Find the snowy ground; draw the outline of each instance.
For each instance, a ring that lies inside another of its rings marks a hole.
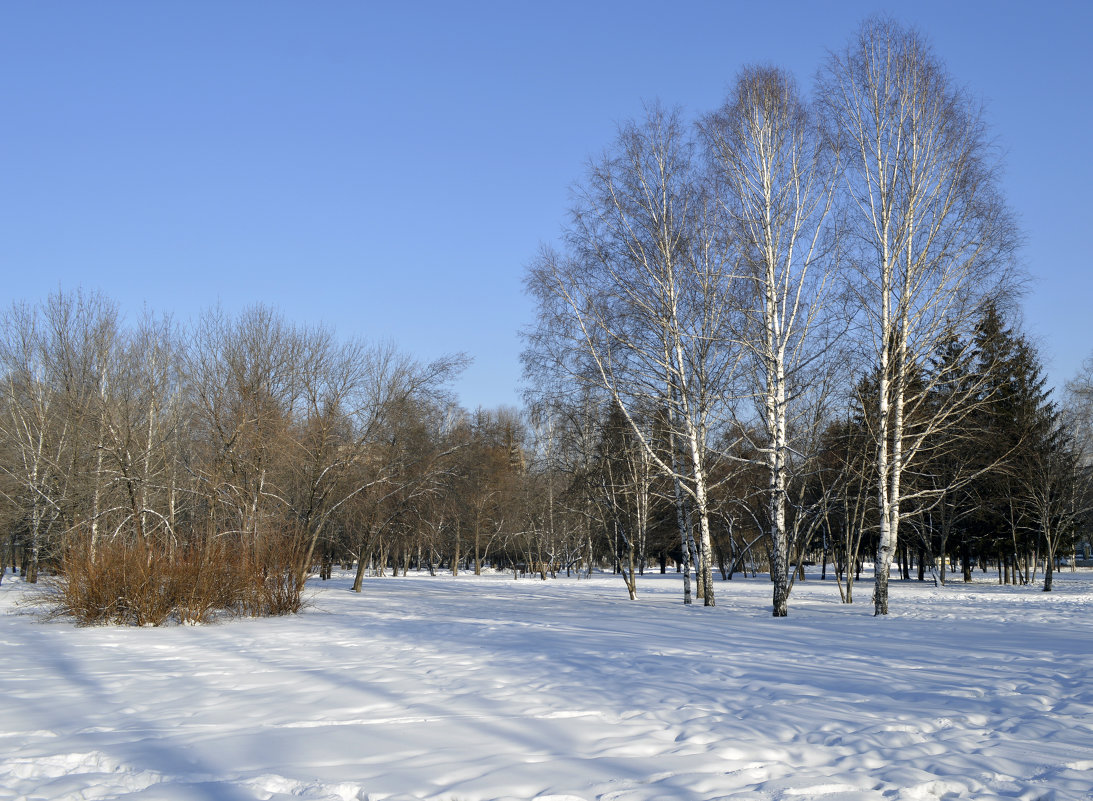
[[[356,596],[345,577],[313,585],[312,607],[299,617],[156,629],[77,628],[62,622],[42,624],[14,609],[24,586],[9,576],[0,587],[0,799],[145,799],[223,801],[242,799],[759,799],[1093,799],[1093,571],[1063,572],[1054,593],[984,584],[943,588],[893,582],[890,618],[873,619],[865,580],[856,605],[840,606],[834,583],[810,580],[794,589],[789,619],[769,618],[770,585],[764,578],[719,582],[717,608],[683,607],[677,576],[640,579],[638,602],[629,602],[617,577],[540,582],[502,576],[370,579]]]

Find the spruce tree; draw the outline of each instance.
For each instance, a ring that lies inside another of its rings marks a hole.
[[[1037,466],[1045,464],[1060,447],[1058,409],[1052,400],[1038,353],[1027,337],[1008,324],[995,304],[988,304],[984,309],[976,334],[977,368],[985,377],[982,406],[975,419],[980,467],[986,471],[976,485],[979,508],[976,517],[979,550],[998,557],[1000,581],[1006,583],[1030,583],[1040,540],[1036,510],[1031,495],[1030,482]],[[965,579],[969,578],[966,564]]]

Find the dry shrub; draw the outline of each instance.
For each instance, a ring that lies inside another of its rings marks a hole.
[[[263,540],[246,550],[246,559],[239,565],[246,575],[245,583],[248,590],[243,600],[242,613],[254,616],[273,616],[297,613],[302,605],[302,589],[307,576],[301,576],[300,565],[304,557],[304,550],[292,537]]]
[[[222,616],[265,616],[295,613],[302,607],[303,578],[299,569],[302,552],[291,537],[269,537],[258,543],[218,539],[172,548],[160,543],[117,539],[100,541],[93,549],[86,537],[70,544],[64,551],[58,575],[50,580],[41,601],[51,616],[72,616],[81,624],[163,625],[168,622],[205,623]]]

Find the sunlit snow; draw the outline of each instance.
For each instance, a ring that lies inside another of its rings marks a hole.
[[[827,799],[1089,799],[1093,790],[1093,572],[1063,572],[1050,595],[1034,587],[998,587],[987,574],[971,586],[892,582],[892,615],[874,619],[866,580],[858,586],[859,603],[841,606],[834,583],[810,579],[794,588],[788,619],[769,618],[770,584],[764,577],[717,583],[717,608],[683,607],[678,576],[640,578],[638,600],[630,603],[618,577],[514,581],[510,575],[368,579],[358,596],[345,576],[311,584],[311,605],[301,616],[153,629],[77,628],[66,622],[38,623],[14,605],[26,587],[8,576],[0,590],[0,799],[451,799]]]

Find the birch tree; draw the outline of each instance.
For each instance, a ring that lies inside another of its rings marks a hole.
[[[904,473],[924,440],[967,415],[967,398],[953,397],[951,404],[933,409],[928,420],[913,434],[903,428],[912,405],[921,403],[931,387],[911,390],[913,378],[940,343],[969,333],[980,301],[1004,291],[1014,240],[1011,224],[997,186],[997,168],[981,114],[975,103],[956,85],[920,35],[888,19],[869,19],[844,51],[833,55],[822,72],[818,88],[829,136],[839,149],[842,168],[840,187],[845,207],[853,288],[857,295],[864,353],[877,376],[875,449],[879,526],[874,595],[875,615],[887,615],[889,566],[897,548]]]
[[[36,580],[40,554],[58,537],[85,525],[95,538],[103,511],[102,430],[100,412],[113,364],[118,327],[116,306],[99,294],[57,292],[38,305],[17,304],[4,316],[0,352],[0,369],[3,373],[3,404],[0,419],[0,445],[6,454],[1,468],[17,496],[12,499],[24,518],[26,580]]]
[[[1067,425],[1072,432],[1084,464],[1093,464],[1093,356],[1089,356],[1084,363],[1078,374],[1071,380],[1067,382],[1065,410]]]
[[[544,367],[564,373],[576,382],[600,387],[624,416],[657,470],[675,480],[693,503],[699,525],[698,574],[705,605],[713,605],[708,487],[708,437],[731,393],[726,389],[738,356],[727,338],[731,271],[714,218],[716,211],[694,176],[693,145],[677,113],[653,107],[642,122],[623,125],[613,151],[593,166],[579,192],[572,223],[566,234],[568,253],[544,252],[528,271],[527,286],[539,305],[538,324],[530,330],[525,362],[531,372]],[[688,455],[685,469],[664,456],[642,429],[637,418],[667,408],[669,427]]]
[[[116,508],[102,511],[118,520],[111,533],[115,534],[128,527],[138,540],[144,540],[157,530],[163,532],[165,540],[176,541],[172,518],[175,470],[172,457],[172,444],[178,435],[180,378],[177,334],[169,318],[155,319],[149,316],[144,318],[133,331],[120,335],[110,389],[97,398],[101,434],[96,456],[105,456],[105,462],[96,459],[96,468],[119,493],[113,500]]]
[[[49,527],[49,520],[60,516],[60,500],[54,490],[64,427],[54,428],[53,423],[62,399],[48,382],[40,323],[34,310],[24,305],[14,307],[7,317],[0,343],[0,362],[3,368],[3,413],[0,417],[0,435],[4,448],[4,472],[9,479],[13,503],[23,513],[29,557],[23,580],[36,583],[42,541]]]
[[[819,376],[819,361],[825,350],[821,327],[833,266],[825,225],[832,202],[832,165],[810,112],[789,75],[775,68],[753,68],[743,71],[722,109],[704,118],[701,128],[720,190],[717,194],[738,253],[744,298],[738,340],[749,355],[751,388],[761,423],[762,440],[755,444],[767,470],[767,525],[772,546],[773,616],[788,615],[790,542],[787,533],[787,493],[793,461],[790,436],[794,421],[800,431],[808,417],[797,410],[809,399],[807,389],[823,383],[803,379],[806,369]],[[813,393],[811,400],[818,401],[824,393]]]

